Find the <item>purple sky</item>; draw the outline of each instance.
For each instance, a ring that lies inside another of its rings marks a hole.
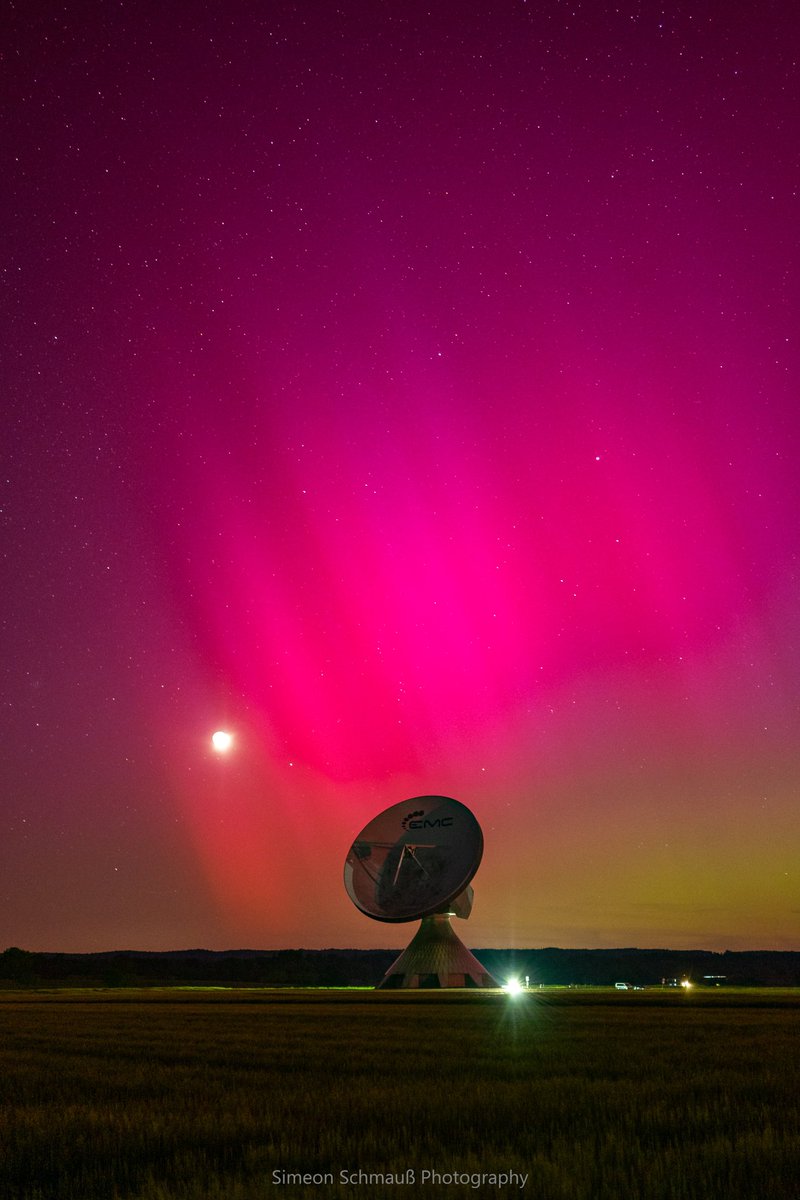
[[[800,15],[787,3],[640,4],[544,3],[233,3],[20,5],[4,53],[3,315],[3,742],[0,784],[0,944],[55,950],[401,945],[412,931],[371,922],[351,907],[340,878],[349,841],[378,809],[423,792],[453,795],[475,811],[487,839],[472,919],[457,932],[473,946],[657,946],[799,948],[800,398],[798,231],[800,227]],[[230,753],[215,755],[209,737],[219,727],[235,733]]]

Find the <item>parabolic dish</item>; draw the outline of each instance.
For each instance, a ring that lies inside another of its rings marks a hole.
[[[483,836],[477,820],[466,806],[452,798],[441,796],[419,796],[390,807],[371,820],[352,844],[345,861],[344,882],[349,896],[358,909],[374,919],[387,922],[404,922],[447,911],[448,907],[468,885],[478,868],[483,853]]]

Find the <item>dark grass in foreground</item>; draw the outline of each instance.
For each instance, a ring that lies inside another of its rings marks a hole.
[[[184,990],[0,994],[0,1195],[6,1200],[257,1200],[269,1197],[478,1195],[471,1187],[421,1184],[423,1170],[466,1173],[514,1171],[528,1177],[527,1187],[483,1188],[483,1195],[520,1195],[530,1200],[788,1198],[800,1195],[800,993],[787,991],[669,995],[662,992],[539,992],[512,999],[501,994]],[[273,1182],[273,1172],[401,1172],[415,1170],[415,1186],[284,1186]]]

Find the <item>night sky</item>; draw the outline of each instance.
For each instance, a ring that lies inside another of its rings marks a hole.
[[[404,945],[414,928],[373,923],[352,907],[341,880],[349,842],[379,809],[424,792],[452,795],[475,811],[487,839],[472,918],[456,930],[471,946],[622,946],[800,948],[800,504],[800,164],[800,14],[788,2],[411,2],[41,3],[10,5],[3,55],[2,306],[3,517],[0,946],[58,950]],[[216,729],[235,735],[227,755],[210,745]]]

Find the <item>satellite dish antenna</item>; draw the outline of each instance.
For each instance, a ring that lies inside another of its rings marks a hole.
[[[483,851],[483,838],[479,822],[464,804],[445,796],[419,796],[387,808],[370,821],[354,841],[345,860],[344,883],[351,900],[362,913],[376,920],[393,923],[421,920],[421,926],[410,943],[385,975],[378,988],[435,987],[496,987],[500,986],[463,944],[450,925],[451,916],[469,917],[474,894],[470,883],[480,863]]]

